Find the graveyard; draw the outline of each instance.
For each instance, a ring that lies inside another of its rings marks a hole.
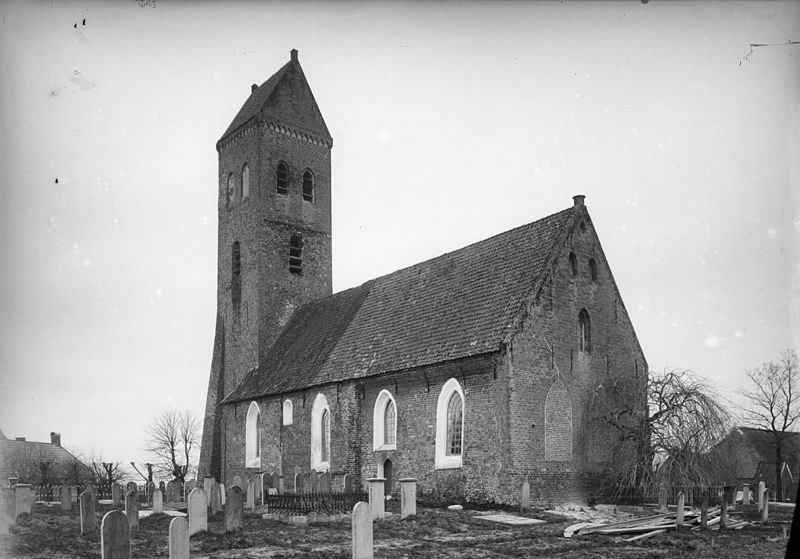
[[[96,492],[87,490],[74,499],[75,492],[68,488],[47,495],[56,500],[37,500],[33,492],[17,502],[0,535],[0,557],[106,558],[139,557],[247,558],[252,557],[364,558],[372,557],[401,558],[425,557],[448,558],[560,557],[593,558],[696,557],[783,558],[793,507],[771,505],[766,523],[755,505],[730,507],[726,530],[719,527],[720,508],[708,509],[708,530],[699,529],[699,512],[688,507],[681,527],[675,528],[675,508],[662,515],[656,510],[606,506],[565,508],[557,511],[481,506],[448,506],[416,502],[414,493],[406,493],[406,499],[356,503],[351,513],[330,511],[299,514],[282,512],[268,507],[279,495],[256,499],[236,485],[228,489],[224,505],[221,496],[226,493],[220,484],[212,484],[210,501],[203,487],[194,487],[187,498],[165,504],[160,489],[148,494],[128,489],[123,500],[119,491],[110,499],[97,498]],[[668,528],[651,532],[653,522]],[[310,493],[304,497],[311,503],[318,497]],[[12,491],[5,490],[7,506]]]

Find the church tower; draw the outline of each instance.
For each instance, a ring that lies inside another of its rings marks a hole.
[[[331,238],[331,155],[332,139],[299,63],[297,51],[293,49],[289,62],[261,85],[252,84],[250,95],[216,145],[219,161],[217,308],[215,339],[207,397],[199,469],[199,474],[220,478],[223,447],[221,400],[234,389],[248,372],[258,365],[296,308],[306,303],[332,294]]]

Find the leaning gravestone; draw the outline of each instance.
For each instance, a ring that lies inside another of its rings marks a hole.
[[[138,529],[138,512],[139,510],[138,495],[136,491],[127,491],[125,498],[125,513],[128,518],[129,528],[131,532],[134,530]]]
[[[71,510],[71,505],[72,504],[71,497],[71,493],[70,488],[66,485],[61,486],[61,509],[67,511]]]
[[[247,483],[246,500],[246,506],[248,510],[254,510],[255,506],[255,488],[254,483],[252,479],[248,479]]]
[[[237,475],[233,479],[231,485],[234,486],[234,485],[239,487],[240,489],[244,490],[244,486],[241,477]]]
[[[196,488],[189,494],[187,511],[189,526],[189,536],[201,531],[207,530],[208,526],[207,521],[208,498],[204,490],[200,488]]]
[[[323,493],[331,493],[331,476],[330,471],[325,471],[321,476],[319,482],[319,491]]]
[[[114,507],[120,507],[122,504],[122,488],[120,484],[116,482],[112,484],[112,501]]]
[[[153,514],[159,514],[163,512],[163,494],[160,489],[155,489],[153,493]]]
[[[88,491],[84,491],[80,496],[80,515],[81,535],[86,535],[92,533],[96,530],[95,503],[93,495]]]
[[[177,517],[172,519],[169,526],[169,559],[190,559],[189,546],[189,526],[187,518],[183,517]]]
[[[242,525],[242,491],[240,487],[233,485],[230,490],[225,508],[225,524],[227,532],[240,529]]]
[[[31,514],[33,497],[30,484],[16,484],[14,487],[15,509],[15,517],[24,513]]]
[[[211,487],[210,497],[210,501],[211,513],[214,514],[218,513],[222,511],[221,492],[220,485],[215,482]]]
[[[101,555],[102,559],[130,559],[130,529],[128,520],[122,511],[112,510],[103,516],[101,527]]]
[[[352,528],[352,559],[373,559],[373,521],[369,503],[359,502],[353,508],[351,520]]]

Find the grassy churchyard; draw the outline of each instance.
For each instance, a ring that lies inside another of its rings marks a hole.
[[[490,511],[461,510],[453,511],[442,508],[418,508],[416,517],[400,520],[398,504],[390,501],[387,510],[396,514],[373,525],[374,557],[396,558],[461,558],[546,557],[595,558],[705,557],[748,559],[783,558],[785,548],[784,531],[791,523],[791,512],[775,511],[766,525],[760,524],[757,513],[739,515],[734,512],[731,518],[751,520],[752,524],[738,530],[694,531],[669,532],[636,542],[624,542],[629,535],[616,536],[593,534],[563,537],[564,529],[582,519],[595,520],[604,516],[612,522],[627,519],[630,515],[587,511],[571,516],[538,510],[521,513],[509,510],[495,511],[544,520],[539,524],[518,526],[495,523],[480,518]],[[351,558],[352,532],[349,518],[298,525],[262,518],[263,511],[244,512],[241,528],[226,533],[224,512],[208,516],[208,529],[191,536],[189,549],[191,558],[249,558],[254,557]],[[113,507],[100,503],[95,511],[98,529],[82,537],[78,509],[63,510],[60,505],[33,504],[30,515],[23,512],[9,528],[9,533],[0,535],[0,557],[34,558],[97,558],[101,557],[100,520]],[[169,557],[168,542],[169,525],[174,516],[167,514],[148,514],[144,509],[137,528],[131,531],[131,558]]]

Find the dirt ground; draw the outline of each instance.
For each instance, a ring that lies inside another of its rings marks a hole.
[[[507,526],[480,519],[476,510],[450,511],[444,509],[422,508],[415,519],[399,520],[399,515],[374,524],[375,556],[392,559],[413,558],[489,558],[554,557],[576,559],[603,558],[623,559],[672,557],[758,559],[783,558],[785,545],[782,535],[784,525],[787,532],[792,520],[788,514],[778,514],[766,525],[755,524],[741,530],[669,533],[636,543],[625,543],[622,537],[593,535],[564,538],[562,534],[565,527],[576,522],[575,518],[541,511],[533,511],[524,515],[542,519],[547,522],[531,526]],[[351,535],[349,520],[300,526],[292,526],[276,521],[262,519],[260,514],[245,514],[243,530],[224,534],[224,518],[220,513],[209,518],[209,530],[191,538],[191,557],[221,559],[246,558],[349,558]],[[100,532],[84,537],[80,536],[79,513],[61,511],[59,506],[35,505],[31,515],[21,515],[8,536],[0,536],[0,557],[72,559],[100,557]],[[172,516],[154,515],[140,520],[140,528],[132,537],[132,556],[137,558],[168,557],[168,526]],[[100,505],[98,521],[111,507]]]

